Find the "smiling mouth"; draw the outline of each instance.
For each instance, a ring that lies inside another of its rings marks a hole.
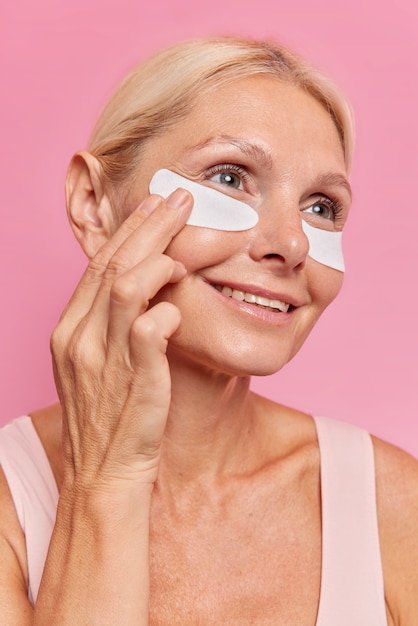
[[[224,295],[233,299],[246,302],[267,309],[278,312],[286,313],[294,307],[288,303],[278,300],[273,300],[254,294],[231,288],[231,287],[215,284],[214,287]]]

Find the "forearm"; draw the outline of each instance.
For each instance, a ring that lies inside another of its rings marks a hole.
[[[33,626],[86,626],[122,624],[126,626],[142,626],[148,624],[149,580],[149,512],[152,487],[148,485],[125,493],[105,493],[84,495],[65,493],[61,496],[56,523],[34,613]]]

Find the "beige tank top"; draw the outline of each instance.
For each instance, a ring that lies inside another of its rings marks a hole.
[[[387,626],[377,521],[373,446],[368,433],[354,426],[322,417],[315,418],[321,457],[322,538],[322,567],[320,600],[316,626]],[[0,429],[0,462],[9,485],[20,523],[26,538],[29,578],[28,598],[35,603],[55,519],[58,497],[58,490],[46,454],[29,416],[23,416]]]

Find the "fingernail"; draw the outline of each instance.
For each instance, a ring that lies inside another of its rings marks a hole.
[[[161,203],[163,199],[161,196],[157,195],[154,194],[149,196],[144,200],[143,204],[140,209],[142,214],[146,216],[150,215]]]
[[[166,202],[167,206],[174,209],[178,209],[185,204],[189,197],[189,192],[183,189],[179,188],[172,193],[167,199]]]

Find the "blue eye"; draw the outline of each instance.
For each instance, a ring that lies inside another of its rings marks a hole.
[[[244,182],[249,175],[239,165],[221,164],[213,167],[207,172],[208,179],[216,183],[238,190],[244,190]]]

